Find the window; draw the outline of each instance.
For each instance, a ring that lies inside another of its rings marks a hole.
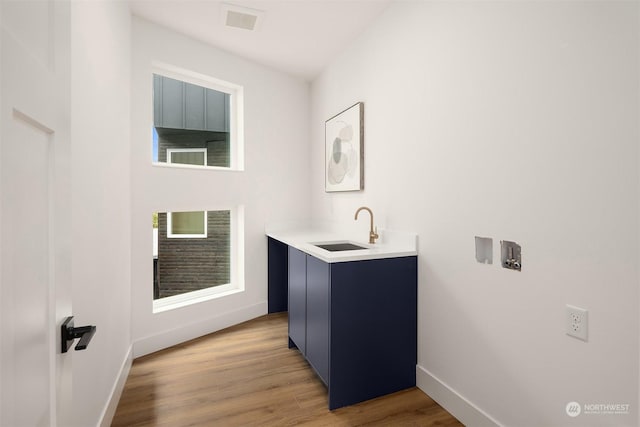
[[[167,149],[167,163],[183,164],[198,165],[203,166],[207,166],[207,148],[197,148],[193,149]]]
[[[152,143],[154,164],[188,167],[222,168],[236,170],[243,170],[242,148],[243,142],[241,129],[242,119],[242,88],[236,85],[170,66],[157,66],[152,78],[153,90],[153,134]]]
[[[207,238],[207,211],[195,211],[193,212],[181,212],[167,213],[167,238]]]
[[[243,170],[243,90],[241,86],[166,64],[155,63],[150,80],[153,90],[152,158],[154,166],[190,169]],[[153,214],[153,312],[157,313],[244,290],[243,271],[243,206],[226,206],[219,210],[203,210],[182,211],[170,209]],[[184,183],[184,190],[198,194],[204,185],[201,172],[181,171],[179,180]],[[161,202],[171,209],[172,199],[168,198]]]
[[[243,289],[242,276],[238,269],[241,265],[242,243],[242,208],[225,210],[170,212],[153,213],[154,238],[153,259],[153,276],[154,312],[163,311]]]

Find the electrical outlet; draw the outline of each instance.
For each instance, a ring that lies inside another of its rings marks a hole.
[[[566,331],[567,335],[580,339],[584,341],[588,341],[588,310],[570,305],[566,305]]]

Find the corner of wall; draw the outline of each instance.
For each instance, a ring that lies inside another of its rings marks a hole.
[[[484,427],[498,427],[502,425],[496,421],[491,417],[439,379],[422,366],[416,365],[416,386],[465,425]]]
[[[187,324],[183,324],[173,329],[167,330],[163,330],[162,332],[135,340],[133,344],[133,357],[137,358],[158,351],[220,330],[261,316],[267,314],[267,300],[229,312],[225,312],[197,322]]]
[[[109,398],[101,414],[99,424],[100,427],[109,427],[111,424],[114,416],[128,376],[132,365],[133,346],[131,345],[124,359],[116,379],[109,394]]]

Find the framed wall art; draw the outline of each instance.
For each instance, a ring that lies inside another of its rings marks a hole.
[[[325,192],[358,191],[364,189],[364,105],[361,101],[332,117],[325,122]]]

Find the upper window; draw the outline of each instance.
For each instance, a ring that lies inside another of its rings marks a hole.
[[[153,163],[177,166],[225,168],[239,170],[243,169],[242,164],[241,99],[242,91],[240,87],[214,79],[181,70],[177,72],[168,68],[153,74]]]

